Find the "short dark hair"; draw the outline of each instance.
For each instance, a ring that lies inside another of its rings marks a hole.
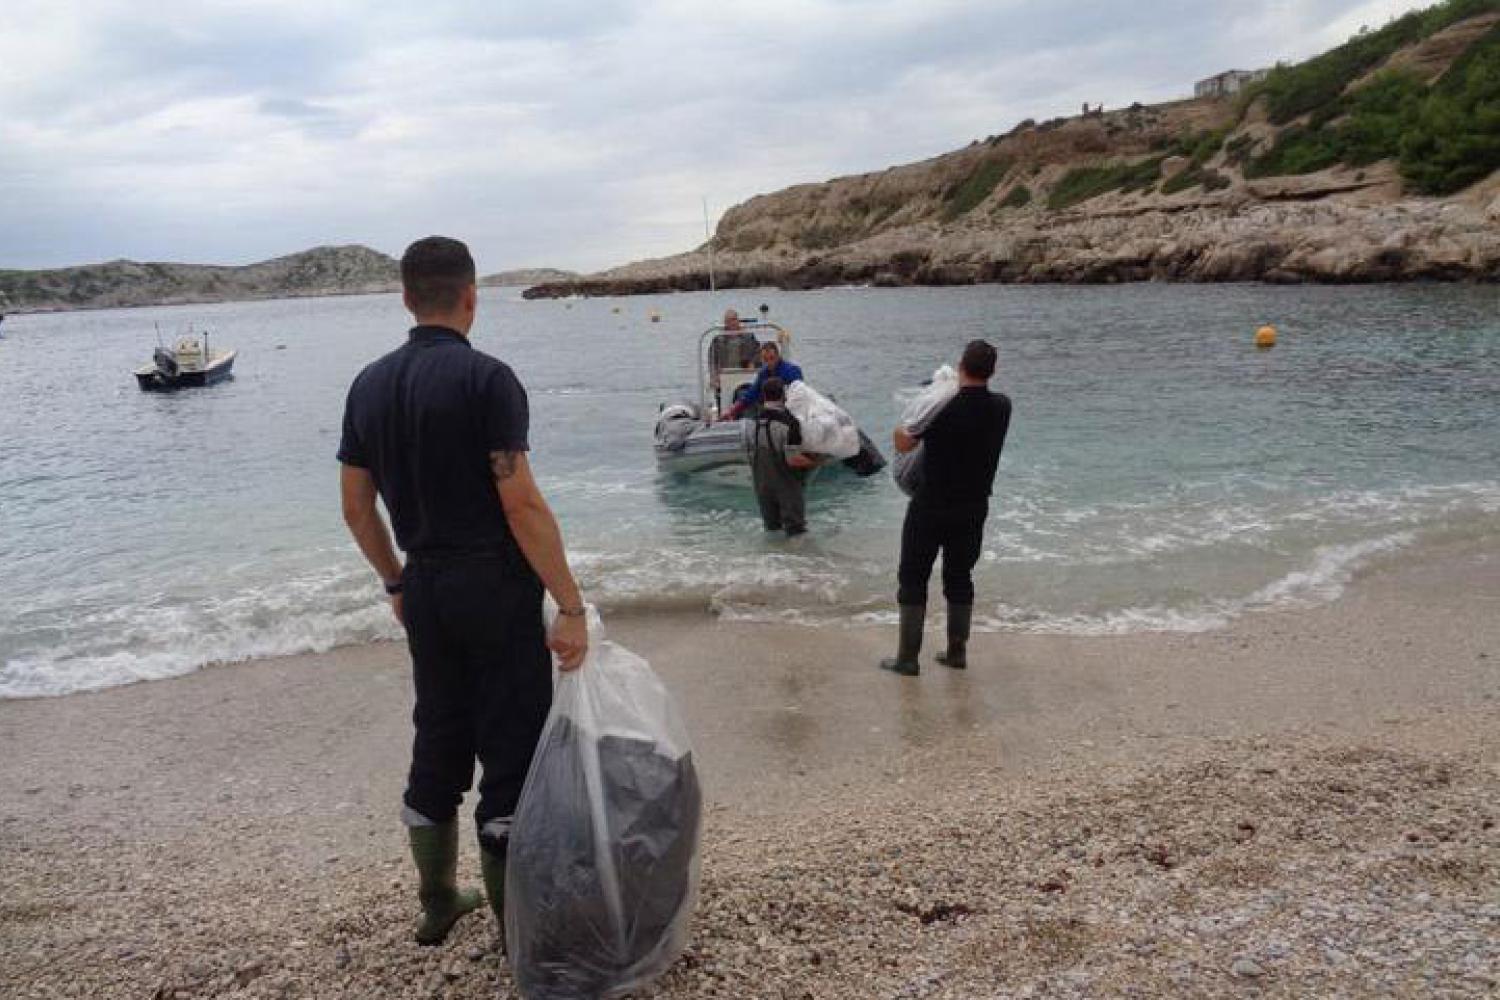
[[[766,380],[762,387],[762,398],[768,402],[782,402],[785,398],[784,381],[777,377],[771,377]]]
[[[759,350],[772,349],[779,357],[781,352],[779,344],[773,340],[770,340],[759,343]]]
[[[967,343],[961,358],[960,365],[963,371],[972,377],[987,380],[992,377],[996,366],[997,356],[996,349],[989,343],[981,338]]]
[[[403,288],[411,308],[418,313],[449,311],[457,307],[464,289],[475,284],[476,276],[475,264],[466,245],[458,240],[440,236],[430,236],[413,242],[406,250],[400,263]]]

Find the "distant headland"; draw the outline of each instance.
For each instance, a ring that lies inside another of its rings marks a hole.
[[[0,312],[35,312],[391,292],[399,289],[399,266],[397,260],[365,246],[353,245],[317,248],[249,265],[227,266],[174,263],[143,263],[125,260],[49,270],[0,270]],[[554,269],[530,269],[501,272],[480,278],[481,286],[516,286],[576,279],[577,274]]]

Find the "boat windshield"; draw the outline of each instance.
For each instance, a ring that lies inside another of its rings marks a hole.
[[[732,400],[736,389],[752,381],[760,365],[760,346],[766,343],[777,343],[784,358],[790,358],[791,337],[787,330],[772,322],[746,322],[736,330],[720,326],[710,327],[700,338],[700,403],[706,408],[723,409],[726,400]]]

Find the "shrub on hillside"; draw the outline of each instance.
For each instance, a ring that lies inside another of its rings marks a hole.
[[[1385,159],[1396,159],[1408,190],[1437,196],[1456,192],[1500,169],[1500,29],[1498,25],[1477,41],[1430,87],[1411,74],[1395,71],[1380,74],[1367,85],[1321,109],[1306,126],[1292,126],[1281,132],[1269,151],[1244,163],[1245,176],[1252,178],[1313,172],[1338,164],[1360,167]]]
[[[1500,0],[1447,0],[1433,7],[1407,14],[1374,31],[1365,30],[1341,46],[1294,66],[1278,66],[1252,92],[1263,100],[1272,123],[1283,124],[1337,101],[1350,83],[1402,47],[1422,40],[1462,20],[1487,12],[1500,10]]]
[[[1415,118],[1400,142],[1400,171],[1411,189],[1425,194],[1440,195],[1458,191],[1500,169],[1500,26],[1470,48],[1440,79],[1418,110]]]
[[[1033,196],[1029,188],[1023,184],[1016,184],[1001,201],[999,205],[1001,209],[1021,208],[1030,203]]]
[[[1047,207],[1052,210],[1060,210],[1112,191],[1144,190],[1153,186],[1160,177],[1160,166],[1164,157],[1157,157],[1133,163],[1119,162],[1097,167],[1073,168],[1053,186],[1048,198]]]
[[[1198,185],[1209,192],[1226,188],[1232,183],[1228,177],[1212,169],[1191,167],[1176,173],[1163,184],[1161,190],[1163,194],[1174,194]]]
[[[1015,160],[1007,157],[983,161],[961,182],[950,189],[945,195],[944,220],[951,221],[967,213],[984,201],[1012,169]]]

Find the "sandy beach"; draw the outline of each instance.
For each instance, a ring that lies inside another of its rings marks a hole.
[[[890,630],[726,624],[704,617],[642,616],[609,622],[612,637],[648,658],[676,693],[695,739],[709,799],[701,899],[689,952],[647,996],[694,997],[1348,996],[1473,997],[1500,989],[1500,544],[1486,540],[1409,549],[1368,567],[1333,605],[1251,615],[1218,632],[1090,638],[995,634],[978,637],[964,674],[933,664],[931,628],[921,678],[895,678],[873,668],[892,640]],[[467,917],[444,946],[425,950],[409,940],[415,888],[397,812],[409,738],[409,683],[404,647],[387,644],[207,669],[191,676],[64,698],[0,703],[0,994],[9,997],[485,997],[513,995],[486,917]],[[463,873],[477,884],[476,851],[465,823]]]

